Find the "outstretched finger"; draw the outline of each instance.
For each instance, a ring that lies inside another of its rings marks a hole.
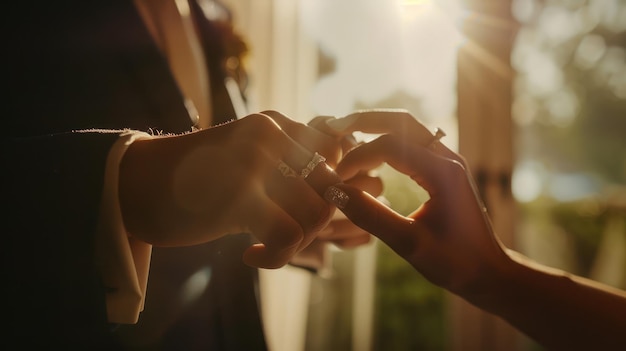
[[[360,172],[344,182],[363,190],[376,197],[380,196],[384,189],[383,183],[382,179],[378,176],[369,174],[371,172]]]
[[[415,221],[396,212],[369,194],[355,187],[345,184],[338,184],[328,188],[325,195],[326,199],[334,204],[355,224],[364,230],[376,236],[401,255],[410,252],[417,246],[418,236],[414,234]]]
[[[391,135],[384,135],[372,141],[358,146],[345,156],[335,170],[342,179],[348,179],[362,171],[375,168],[385,162],[398,171],[409,176],[420,184],[432,196],[451,184],[448,176],[465,171],[458,162],[438,155],[421,146],[417,146],[404,143]]]
[[[424,145],[430,141],[432,137],[432,133],[410,113],[406,110],[400,109],[373,109],[354,112],[342,118],[327,120],[326,124],[329,129],[324,130],[335,135],[343,135],[359,131],[359,132],[375,134],[393,134],[397,136],[409,136],[414,140]]]
[[[342,118],[325,120],[325,128],[318,128],[327,133],[340,136],[349,134],[357,131],[372,134],[391,134],[407,143],[429,147],[434,152],[447,158],[453,159],[465,165],[465,160],[459,155],[443,144],[439,142],[440,137],[446,134],[438,135],[427,128],[415,117],[406,110],[398,109],[374,109],[354,112]]]

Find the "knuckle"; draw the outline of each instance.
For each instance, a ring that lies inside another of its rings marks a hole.
[[[264,110],[259,113],[265,115],[266,115],[274,117],[275,116],[283,116],[282,113],[279,112],[275,110],[269,109],[268,110]]]
[[[451,165],[449,168],[448,175],[450,179],[450,180],[454,181],[454,184],[458,184],[467,181],[467,177],[466,168],[458,161],[454,160],[449,164]]]
[[[281,129],[275,121],[269,117],[265,115],[260,114],[256,114],[252,116],[252,122],[249,126],[251,133],[252,134],[248,136],[251,138],[258,141],[268,141],[273,140],[278,137],[281,132]]]
[[[257,113],[256,114],[252,114],[245,117],[240,120],[243,122],[244,128],[246,131],[250,132],[250,135],[264,135],[268,134],[272,135],[281,129],[280,128],[273,119],[266,115]]]

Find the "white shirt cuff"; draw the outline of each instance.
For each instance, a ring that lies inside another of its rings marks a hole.
[[[103,282],[106,288],[106,302],[108,321],[112,323],[131,324],[137,323],[140,313],[143,309],[152,249],[152,245],[129,236],[123,222],[118,195],[118,186],[119,168],[122,157],[129,146],[134,140],[154,138],[149,134],[136,131],[126,131],[120,134],[120,139],[112,146],[107,159],[96,242],[96,257],[101,269]]]

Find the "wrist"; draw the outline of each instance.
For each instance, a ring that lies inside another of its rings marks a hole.
[[[180,189],[176,189],[176,184],[184,184],[193,191],[197,190],[196,179],[175,180],[181,167],[197,167],[201,162],[185,161],[185,157],[194,146],[198,147],[200,143],[196,137],[200,132],[181,135],[170,135],[158,136],[133,142],[128,148],[120,164],[119,198],[124,222],[130,235],[148,243],[159,246],[176,246],[186,244],[188,239],[181,233],[189,233],[190,228],[196,226],[194,220],[198,218],[188,207],[181,206],[180,196]],[[171,233],[178,233],[182,235],[175,236]]]
[[[503,247],[500,257],[487,268],[482,276],[472,285],[473,289],[467,289],[459,295],[467,301],[479,308],[496,315],[502,315],[503,302],[510,298],[510,291],[514,291],[522,269],[518,258],[519,254],[512,250]]]

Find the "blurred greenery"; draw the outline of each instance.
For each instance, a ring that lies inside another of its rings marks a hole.
[[[378,258],[379,262],[376,276],[375,325],[375,331],[374,350],[445,350],[446,330],[444,302],[444,294],[442,290],[425,280],[405,261],[401,260],[386,246],[380,245]]]
[[[378,262],[376,276],[374,341],[374,350],[444,350],[446,346],[445,294],[443,290],[427,281],[411,266],[397,255],[388,247],[381,243],[378,247]],[[386,165],[380,169],[380,175],[385,183],[385,191],[383,195],[390,203],[392,208],[402,214],[407,215],[428,199],[428,194],[408,177],[402,175]]]
[[[592,186],[591,190],[572,185],[566,191],[573,195],[568,200],[553,198],[550,187],[557,184],[558,180],[543,184],[544,193],[533,201],[519,204],[522,221],[531,222],[540,233],[535,237],[545,241],[552,238],[541,233],[557,232],[565,247],[547,254],[570,256],[573,266],[565,266],[575,273],[588,276],[597,257],[600,243],[609,220],[617,216],[626,217],[624,208],[610,200],[613,188],[626,186],[626,50],[626,26],[618,21],[626,12],[626,1],[518,0],[518,5],[532,8],[521,21],[521,34],[514,50],[520,57],[512,59],[519,76],[515,84],[516,97],[523,97],[526,105],[517,110],[517,159],[539,161],[550,175],[567,174],[583,175]],[[380,244],[377,269],[375,350],[446,350],[445,296],[442,291],[425,280],[386,246]],[[427,195],[408,179],[399,176],[386,167],[380,172],[386,180],[386,197],[398,213],[407,214],[427,199]],[[596,61],[581,63],[581,51],[590,41],[599,42],[604,46],[586,53],[594,57]],[[556,67],[555,75],[543,74],[542,79],[552,77],[553,81],[533,81],[542,70],[538,62]],[[530,343],[528,349],[541,350],[537,345]],[[540,57],[539,61],[531,59],[529,52]],[[553,88],[542,90],[541,83]],[[564,252],[571,247],[574,252]]]
[[[548,1],[526,0],[517,0],[517,17],[522,23],[512,55],[512,63],[517,72],[515,86],[516,102],[513,110],[514,118],[518,122],[517,155],[520,160],[533,159],[543,162],[553,172],[584,172],[604,183],[626,183],[626,19],[626,2],[614,0],[552,0]]]
[[[616,197],[615,189],[623,189],[626,184],[626,20],[626,2],[615,0],[516,0],[513,10],[521,26],[512,58],[513,66],[518,72],[515,84],[516,101],[513,111],[517,126],[517,157],[520,163],[530,160],[542,165],[547,175],[543,175],[542,194],[532,201],[519,204],[522,215],[521,222],[533,222],[536,230],[557,230],[564,235],[563,242],[574,250],[571,269],[578,274],[589,275],[609,219],[625,215],[621,204],[611,200]],[[579,181],[564,186],[560,175],[575,175]],[[536,71],[551,72],[538,78]],[[555,72],[546,71],[545,67],[555,68]],[[569,95],[572,99],[563,99],[564,94]]]
[[[621,218],[626,222],[625,190],[626,186],[626,0],[512,0],[521,27],[512,55],[512,64],[516,74],[513,116],[516,122],[515,143],[517,164],[530,160],[542,165],[545,174],[539,174],[542,192],[533,200],[519,203],[519,224],[531,226],[522,236],[532,233],[532,238],[519,238],[538,245],[556,267],[570,269],[574,273],[588,276],[598,256],[598,250],[608,224],[612,219]],[[443,350],[447,349],[446,297],[442,290],[427,281],[406,262],[381,243],[378,247],[375,300],[374,350]],[[350,299],[351,288],[338,281],[327,280],[342,297],[330,304],[322,323],[328,323],[329,343],[310,349],[347,350],[351,347],[349,339],[350,309],[343,307],[333,310]],[[406,215],[428,199],[428,195],[407,177],[383,166],[380,173],[385,181],[385,196],[396,211]],[[357,104],[356,108],[403,106],[415,113],[420,112],[420,100],[401,92],[373,105]],[[336,263],[343,275],[351,276],[351,254],[343,252]],[[587,182],[564,186],[555,175],[581,175]],[[564,187],[570,198],[557,198],[554,186]],[[542,350],[535,344],[529,343],[528,350]],[[626,236],[626,228],[618,229]]]
[[[566,202],[560,202],[546,197],[542,197],[530,203],[523,203],[519,205],[521,221],[533,223],[533,229],[545,233],[550,232],[550,226],[557,228],[565,235],[565,240],[572,245],[568,246],[574,251],[572,255],[575,259],[572,266],[560,267],[576,274],[589,277],[594,264],[598,258],[600,246],[610,222],[620,218],[626,224],[626,208],[623,201],[614,201],[610,198],[600,197],[592,197]],[[550,222],[546,225],[539,225],[541,216]],[[617,229],[626,237],[626,226]],[[615,247],[614,249],[626,252],[626,248]],[[623,266],[614,268],[626,270]],[[535,257],[541,261],[542,257]],[[618,191],[623,193],[623,189]],[[623,288],[626,286],[617,286]]]
[[[601,234],[606,223],[607,211],[603,209],[599,209],[592,211],[582,211],[581,209],[588,206],[582,201],[577,202],[563,203],[556,204],[551,211],[552,218],[559,227],[563,228],[566,233],[572,237],[576,252],[577,262],[576,273],[583,275],[588,276],[596,255],[601,239]]]

